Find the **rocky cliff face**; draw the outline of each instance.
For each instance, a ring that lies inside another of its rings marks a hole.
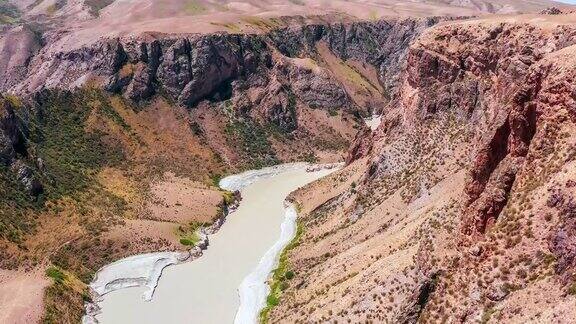
[[[15,114],[15,109],[22,109],[21,113],[26,114],[25,109],[19,101],[13,97],[8,98],[0,97],[0,166],[11,169],[14,173],[15,178],[23,185],[27,192],[33,196],[38,196],[43,190],[42,185],[34,173],[32,168],[28,164],[35,159],[28,150],[26,141],[27,131],[26,123],[19,117]],[[41,160],[36,161],[41,164]]]
[[[1,142],[0,158],[3,164],[7,165],[12,162],[16,155],[16,151],[15,148],[18,147],[22,137],[18,128],[18,123],[11,104],[2,97],[2,110],[0,110],[0,128],[2,132],[0,134],[2,140]]]
[[[170,35],[154,34],[105,40],[78,49],[61,52],[47,44],[41,48],[42,41],[31,30],[24,27],[9,32],[3,39],[3,52],[11,55],[9,62],[0,72],[6,77],[1,91],[14,91],[21,94],[33,93],[45,88],[74,88],[92,81],[102,84],[109,91],[122,93],[126,97],[136,101],[146,100],[157,94],[168,95],[179,104],[189,107],[195,106],[202,99],[231,96],[234,85],[240,83],[243,88],[263,86],[273,77],[281,81],[291,80],[294,84],[295,94],[311,107],[337,108],[346,107],[352,108],[353,104],[330,73],[315,73],[281,57],[318,59],[316,45],[323,41],[341,61],[354,60],[376,67],[379,80],[387,97],[392,94],[409,42],[425,29],[437,23],[439,18],[420,19],[394,19],[371,22],[340,24],[310,25],[277,29],[265,35],[214,34],[206,35]],[[20,48],[13,48],[15,38],[25,38]],[[293,87],[284,81],[283,87]],[[278,50],[282,55],[274,54]]]
[[[280,51],[285,55],[292,57],[306,55],[315,55],[317,42],[321,41],[326,43],[331,52],[343,60],[354,60],[368,64],[374,67],[378,74],[378,79],[382,85],[384,94],[388,99],[394,96],[398,82],[398,77],[403,66],[408,47],[412,40],[426,29],[447,18],[432,17],[420,19],[396,19],[382,20],[372,23],[366,22],[346,24],[334,24],[329,26],[321,25],[309,25],[273,31],[270,36]]]
[[[388,322],[474,322],[524,321],[569,322],[575,315],[573,242],[569,237],[572,224],[568,207],[573,201],[574,153],[574,114],[573,57],[576,32],[573,26],[560,23],[509,22],[494,19],[444,24],[428,30],[410,46],[396,95],[384,111],[383,122],[374,134],[359,137],[350,151],[347,168],[323,185],[327,187],[337,185],[324,204],[306,203],[305,196],[299,197],[306,207],[302,225],[306,230],[299,246],[291,253],[292,267],[297,279],[290,282],[279,307],[271,312],[272,321],[337,320]],[[321,183],[316,192],[325,192]]]
[[[546,55],[574,44],[576,35],[571,27],[560,26],[546,34],[541,32],[531,33],[529,27],[498,25],[476,27],[465,25],[460,28],[455,27],[444,32],[439,28],[433,41],[423,38],[427,45],[417,44],[410,50],[407,81],[411,88],[422,89],[414,106],[421,119],[446,111],[455,111],[461,120],[470,121],[475,133],[475,141],[481,148],[476,155],[465,190],[468,208],[464,214],[470,215],[473,229],[466,229],[466,233],[485,232],[487,223],[493,222],[504,206],[516,174],[523,162],[537,127],[538,119],[545,111],[537,111],[537,104],[533,101],[540,93],[544,75],[542,66],[532,66]]]
[[[343,149],[342,143],[351,140],[355,132],[352,128],[358,117],[376,111],[384,102],[395,97],[397,80],[404,63],[409,43],[425,29],[439,22],[439,18],[393,19],[374,22],[315,24],[274,29],[266,34],[236,34],[220,33],[201,35],[180,35],[148,34],[100,40],[90,45],[71,50],[61,51],[50,45],[60,36],[53,32],[42,34],[30,26],[25,25],[8,30],[1,39],[0,46],[4,64],[0,68],[0,75],[4,76],[0,90],[30,98],[43,90],[72,90],[82,87],[100,87],[112,94],[119,94],[137,105],[145,105],[159,96],[188,109],[221,103],[233,110],[226,113],[230,123],[249,121],[265,126],[269,124],[286,133],[297,131],[296,136],[304,139],[316,133],[334,133],[327,144],[324,138],[321,145]],[[5,165],[15,159],[14,147],[26,147],[26,136],[15,132],[15,115],[10,107],[6,106],[4,136],[12,140],[3,141]],[[336,117],[341,112],[344,125],[338,129],[324,130],[314,125],[307,115],[316,114],[313,110],[323,110]],[[20,169],[19,174],[28,174],[30,170]],[[204,128],[199,121],[194,124]]]
[[[564,271],[549,272],[555,262],[546,258],[552,251],[546,242],[553,237],[565,218],[560,211],[557,222],[542,214],[548,211],[541,196],[553,188],[565,186],[565,175],[573,173],[571,152],[574,130],[574,88],[567,82],[574,72],[569,57],[574,51],[576,32],[572,26],[560,25],[547,29],[536,25],[478,24],[439,29],[433,32],[434,42],[424,38],[416,47],[415,57],[426,60],[427,52],[438,62],[438,73],[431,73],[435,81],[425,85],[427,89],[440,89],[431,93],[446,96],[435,100],[434,107],[427,90],[419,103],[419,111],[426,114],[454,110],[465,116],[474,132],[470,142],[475,147],[463,190],[461,218],[462,235],[456,239],[470,243],[469,248],[459,248],[459,265],[448,265],[447,276],[454,276],[442,280],[441,288],[424,315],[436,318],[450,314],[462,321],[473,321],[479,318],[495,318],[492,320],[533,319],[537,312],[516,313],[513,305],[523,302],[538,303],[537,298],[530,298],[528,294],[538,285],[549,285],[550,290],[568,291],[575,278],[558,282],[558,278],[565,278]],[[574,301],[569,299],[547,315],[562,321],[574,316],[571,309]],[[456,303],[445,310],[440,305],[447,294],[453,294]],[[464,291],[455,288],[463,279],[471,282]],[[456,262],[454,256],[445,262]],[[468,303],[461,303],[464,297]]]

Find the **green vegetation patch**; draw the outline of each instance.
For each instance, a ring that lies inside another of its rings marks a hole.
[[[106,7],[114,2],[114,0],[85,0],[85,4],[90,7],[92,15],[98,16],[100,11]]]
[[[233,120],[228,123],[225,130],[230,146],[236,150],[243,162],[243,169],[259,169],[268,166],[274,165],[279,163],[271,144],[268,139],[266,129],[255,122],[246,120]]]
[[[0,25],[7,24],[12,24],[18,22],[21,14],[17,7],[11,3],[6,0],[0,0]]]
[[[33,233],[35,225],[35,215],[44,208],[46,200],[54,201],[68,195],[74,200],[85,199],[94,199],[81,194],[89,188],[103,192],[95,186],[94,176],[102,167],[117,165],[125,159],[121,148],[113,139],[107,138],[103,131],[87,131],[87,119],[94,112],[119,124],[124,128],[128,127],[119,115],[113,110],[107,97],[98,90],[85,89],[72,92],[45,92],[34,109],[27,107],[16,97],[6,97],[11,103],[19,120],[19,128],[26,138],[18,158],[31,168],[34,175],[43,185],[43,192],[37,197],[30,196],[12,169],[0,164],[0,237],[17,243],[21,242],[24,235]],[[104,195],[108,202],[118,208],[126,203],[108,195]]]
[[[200,237],[198,233],[199,228],[203,226],[204,224],[196,222],[192,222],[187,226],[179,226],[176,234],[180,237],[179,241],[182,245],[190,247],[194,246],[200,241]]]
[[[191,236],[187,237],[181,238],[179,242],[183,245],[188,246],[194,246],[198,243],[199,239],[197,235],[192,234]]]
[[[63,282],[65,278],[65,275],[59,268],[52,266],[46,270],[46,275],[54,280],[54,282],[58,283],[62,283]]]
[[[221,174],[217,173],[210,175],[210,180],[211,178],[212,183],[215,187],[219,187],[219,183],[223,176]]]
[[[282,26],[282,24],[276,20],[272,18],[263,18],[252,16],[246,16],[248,17],[243,17],[241,20],[248,25],[251,26],[255,27],[264,31],[268,31],[276,29]]]
[[[200,3],[199,1],[195,0],[189,0],[185,2],[184,6],[184,10],[187,14],[194,15],[198,15],[203,13],[207,11],[207,8]]]
[[[349,65],[345,62],[341,62],[342,71],[344,75],[348,81],[362,88],[366,91],[371,94],[378,93],[378,89],[362,74],[354,67]]]
[[[242,30],[241,28],[238,24],[234,23],[224,23],[210,22],[211,25],[222,27],[226,29],[232,33],[238,33],[242,32]]]
[[[99,96],[98,90],[85,89],[74,92],[50,92],[42,98],[40,108],[45,117],[37,124],[33,124],[33,140],[38,143],[38,152],[46,167],[47,181],[43,181],[47,190],[45,190],[49,198],[58,198],[65,195],[72,195],[76,192],[88,188],[92,183],[91,179],[101,167],[118,164],[125,158],[119,145],[104,140],[105,133],[96,130],[92,132],[86,131],[86,122],[92,110],[94,101],[104,102],[109,99]]]
[[[304,229],[301,223],[297,221],[297,228],[296,235],[286,247],[280,255],[278,267],[273,272],[270,282],[270,292],[267,298],[267,306],[261,311],[259,315],[261,323],[268,323],[268,316],[273,307],[278,305],[283,291],[289,288],[289,281],[293,279],[296,275],[289,267],[288,253],[300,244],[300,240],[304,231]]]
[[[485,324],[483,323],[488,323],[488,322],[491,318],[496,312],[496,311],[498,311],[493,308],[488,308],[484,310],[484,311],[481,318],[480,323]]]
[[[319,159],[313,151],[309,151],[311,152],[305,152],[301,153],[298,157],[298,160],[310,163],[318,163]]]
[[[48,15],[52,15],[56,13],[57,11],[61,9],[67,4],[67,0],[56,0],[54,3],[47,7],[46,11]]]
[[[76,279],[73,275],[64,272],[56,267],[52,266],[46,270],[46,275],[54,280],[53,284],[46,288],[44,297],[45,311],[41,323],[47,324],[72,323],[81,318],[84,313],[84,303],[91,300],[87,287]]]
[[[88,90],[89,94],[88,98],[93,100],[89,103],[95,108],[99,110],[102,114],[121,127],[126,131],[130,131],[132,129],[113,107],[109,99],[101,92],[97,90]]]
[[[568,289],[568,293],[571,295],[576,295],[576,282],[573,282]]]
[[[228,206],[232,204],[236,201],[236,197],[233,192],[229,191],[224,191],[223,194],[223,199],[224,203]]]
[[[21,242],[23,235],[32,231],[35,224],[34,218],[29,217],[29,213],[39,207],[39,203],[31,199],[25,188],[16,178],[11,170],[0,164],[0,237],[4,238],[17,243]]]

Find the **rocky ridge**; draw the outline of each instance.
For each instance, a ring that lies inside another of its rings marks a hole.
[[[13,51],[12,56],[19,61],[5,67],[0,72],[7,77],[1,91],[22,94],[34,93],[46,88],[72,89],[94,79],[110,91],[122,93],[128,98],[138,101],[149,99],[157,93],[167,94],[179,104],[190,107],[218,92],[230,87],[233,81],[243,82],[245,87],[260,86],[269,74],[275,74],[284,79],[290,77],[290,68],[275,67],[282,64],[293,65],[272,54],[275,50],[287,57],[315,57],[317,43],[325,42],[331,51],[342,60],[356,60],[376,67],[379,79],[383,84],[386,92],[393,92],[406,50],[411,40],[423,30],[439,22],[440,18],[404,19],[393,18],[374,22],[361,22],[305,25],[274,29],[265,35],[216,33],[207,35],[174,35],[155,33],[101,40],[93,44],[76,49],[61,52],[45,44],[47,40],[35,39],[33,30],[24,26],[9,32],[4,38],[3,51]],[[335,100],[334,106],[346,106],[344,93],[336,93],[329,101]],[[21,48],[11,49],[7,44],[21,38],[25,41]],[[303,91],[310,91],[311,85],[295,85],[301,89],[302,97],[311,96]],[[327,102],[315,102],[312,97],[308,103],[316,108]],[[331,83],[331,79],[321,76],[317,83]],[[306,75],[292,72],[293,76],[306,79]],[[302,82],[313,83],[307,79]]]

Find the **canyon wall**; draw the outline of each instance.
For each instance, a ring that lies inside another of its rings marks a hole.
[[[84,87],[102,88],[111,95],[117,94],[142,107],[161,97],[171,104],[190,109],[192,123],[209,137],[218,137],[204,123],[206,113],[213,115],[220,133],[227,124],[249,123],[248,128],[269,126],[302,142],[314,136],[316,143],[307,147],[295,145],[302,153],[324,159],[322,151],[342,153],[353,139],[357,129],[363,127],[359,117],[376,112],[397,92],[395,87],[410,41],[428,27],[439,22],[439,18],[393,19],[372,22],[339,23],[281,27],[266,34],[238,34],[218,33],[212,34],[170,35],[155,33],[101,40],[89,45],[63,51],[56,46],[58,34],[50,33],[42,34],[26,25],[9,30],[2,39],[1,52],[6,62],[0,69],[3,80],[1,91],[24,97],[33,106],[39,92],[73,90]],[[230,164],[236,163],[232,153],[215,140],[207,138],[207,144]],[[299,159],[285,149],[287,141],[282,139],[274,148],[280,160]],[[271,163],[277,158],[266,152],[265,163]],[[224,106],[221,112],[209,108],[215,106]],[[335,125],[330,119],[339,120]],[[333,160],[341,157],[325,157]]]
[[[21,26],[8,31],[2,39],[1,50],[6,63],[0,70],[3,81],[1,91],[8,91],[23,95],[37,92],[42,89],[72,89],[92,81],[102,85],[111,92],[120,92],[126,97],[136,101],[146,100],[157,94],[166,94],[179,104],[189,107],[195,106],[200,100],[211,98],[219,92],[229,92],[234,81],[243,81],[243,87],[260,87],[271,75],[281,79],[287,78],[291,68],[280,69],[276,67],[283,62],[281,57],[321,59],[316,48],[318,43],[326,43],[331,52],[343,61],[354,60],[374,67],[387,98],[392,95],[408,46],[413,38],[429,27],[439,22],[440,18],[403,19],[391,18],[387,20],[368,22],[310,24],[276,28],[264,34],[232,34],[226,33],[178,35],[154,33],[100,40],[80,48],[63,50],[58,48],[57,36],[51,33],[41,34],[29,26]],[[314,85],[336,88],[329,78],[313,75],[320,78],[314,82],[305,73],[300,78],[307,83],[299,87],[303,90],[302,98],[310,97],[308,104],[319,107],[333,101],[335,106],[346,107],[346,95],[336,89],[329,90],[330,100],[314,99],[312,95],[322,96],[325,89],[314,89]],[[278,51],[283,55],[272,55]]]
[[[296,192],[294,198],[303,204],[302,227],[305,233],[289,255],[291,270],[297,275],[286,281],[280,304],[269,313],[270,322],[342,320],[384,322],[484,322],[519,321],[570,322],[575,316],[574,244],[568,235],[573,231],[570,208],[574,197],[574,145],[576,140],[574,70],[576,31],[572,25],[541,16],[541,24],[520,16],[514,22],[496,18],[446,23],[428,30],[415,40],[408,50],[406,67],[400,76],[397,95],[384,109],[382,124],[374,133],[358,137],[349,154],[347,168],[309,189],[325,198],[309,201],[309,191]]]

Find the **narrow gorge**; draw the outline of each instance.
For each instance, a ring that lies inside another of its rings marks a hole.
[[[28,322],[77,323],[85,313],[85,305],[95,297],[89,286],[98,268],[134,254],[188,250],[199,244],[198,233],[219,221],[242,197],[217,185],[227,175],[293,162],[319,164],[345,162],[344,167],[291,193],[288,198],[298,208],[298,234],[281,255],[279,266],[268,279],[271,290],[259,321],[273,323],[363,322],[372,323],[512,322],[571,323],[576,319],[576,223],[574,219],[576,184],[576,17],[570,6],[543,10],[551,3],[523,7],[528,14],[512,11],[523,2],[483,1],[483,8],[461,7],[441,15],[422,14],[419,10],[443,13],[448,4],[413,7],[411,14],[362,17],[340,12],[304,14],[296,10],[294,14],[235,16],[240,7],[221,11],[216,3],[202,2],[204,10],[165,25],[170,18],[115,25],[111,23],[125,3],[112,1],[87,12],[85,0],[74,0],[52,9],[54,13],[36,16],[25,10],[16,18],[3,18],[0,50],[0,297],[7,296],[18,281],[27,282],[36,297],[28,299],[27,290],[15,296],[25,307],[0,306],[1,322],[19,323],[19,316],[29,316]],[[65,31],[57,25],[73,14],[78,16]],[[173,314],[166,321],[177,324],[187,319]],[[107,302],[105,308],[116,309],[128,304]],[[214,247],[227,260],[233,257]],[[183,266],[200,267],[193,262]]]

